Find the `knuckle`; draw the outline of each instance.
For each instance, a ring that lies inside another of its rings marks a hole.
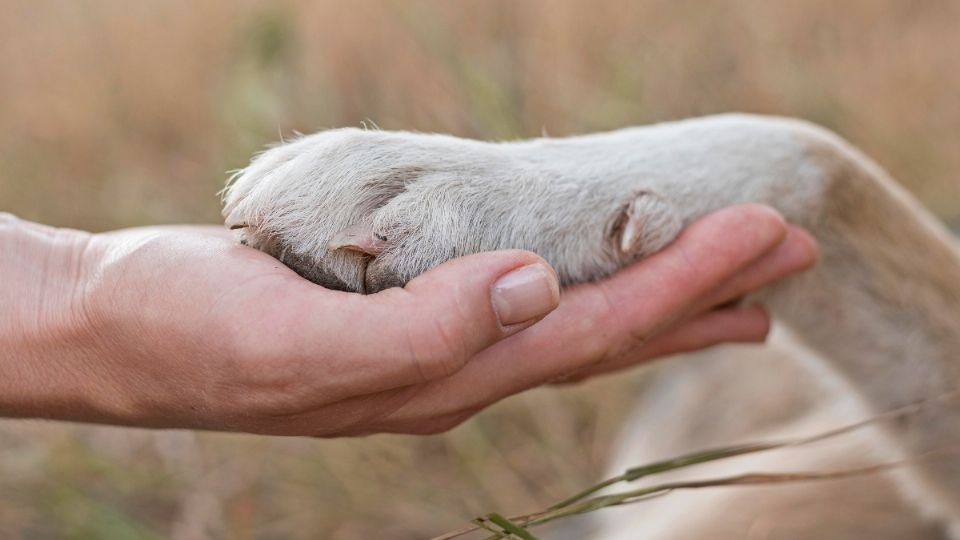
[[[635,342],[644,339],[642,330],[637,328],[637,324],[625,319],[622,308],[615,299],[617,295],[616,291],[610,290],[610,285],[604,282],[598,284],[600,307],[594,320],[594,325],[589,334],[588,356],[600,362],[613,356],[624,346],[623,341]]]

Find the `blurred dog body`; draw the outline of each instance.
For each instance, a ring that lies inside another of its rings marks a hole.
[[[660,362],[647,369],[643,394],[624,429],[609,467],[611,476],[641,464],[676,457],[696,450],[748,443],[788,440],[821,433],[868,418],[873,414],[834,375],[823,370],[823,360],[778,324],[765,346],[729,345]],[[651,540],[740,539],[793,540],[824,538],[835,540],[859,540],[948,539],[947,523],[926,509],[925,498],[911,479],[895,471],[833,480],[673,491],[669,495],[594,514],[578,523],[577,537],[601,540]],[[839,438],[691,467],[618,487],[626,490],[668,482],[721,478],[753,473],[830,472],[857,469],[904,459],[904,454],[881,428],[869,426]]]
[[[538,252],[554,265],[565,284],[600,278],[663,247],[688,223],[717,208],[744,202],[766,203],[815,234],[822,254],[816,269],[755,295],[779,321],[773,346],[761,350],[728,348],[691,361],[663,362],[627,430],[616,464],[618,469],[711,446],[812,434],[923,400],[942,398],[956,391],[960,377],[960,251],[948,232],[876,164],[829,131],[797,121],[740,115],[726,115],[580,137],[494,144],[436,135],[333,129],[267,151],[237,176],[225,192],[224,216],[245,242],[274,255],[309,279],[330,287],[369,293],[404,282],[449,258],[490,249],[521,248]],[[703,478],[741,472],[830,471],[895,460],[907,462],[896,474],[786,486],[725,488],[666,497],[623,510],[601,528],[603,538],[941,538],[960,518],[960,460],[934,455],[960,446],[960,401],[944,398],[921,412],[836,441],[698,467],[689,472]]]
[[[960,426],[956,396],[960,355],[960,250],[946,231],[875,164],[836,138],[814,153],[834,176],[809,217],[787,216],[809,227],[821,244],[822,260],[812,273],[758,295],[785,324],[777,324],[766,346],[726,346],[653,365],[645,391],[624,431],[609,471],[612,476],[639,464],[670,458],[700,449],[750,442],[783,440],[826,432],[913,402],[931,400],[916,416],[881,422],[834,440],[706,464],[655,478],[652,482],[713,478],[765,472],[830,472],[857,469],[877,464],[903,462],[905,467],[890,472],[832,481],[677,492],[627,508],[619,508],[596,520],[592,537],[605,540],[644,539],[664,540],[721,539],[934,539],[959,537],[960,464],[956,455]]]

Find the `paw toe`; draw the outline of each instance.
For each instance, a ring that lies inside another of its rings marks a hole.
[[[385,263],[376,259],[372,259],[367,266],[364,280],[365,288],[365,293],[370,294],[394,287],[402,287],[407,283],[408,279],[401,275],[396,269]]]
[[[645,256],[660,250],[672,241],[682,229],[682,220],[679,213],[671,202],[655,194],[642,192],[627,204],[614,219],[609,235],[610,240],[615,244],[621,254],[632,259]]]

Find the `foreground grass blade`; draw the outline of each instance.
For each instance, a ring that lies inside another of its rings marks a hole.
[[[538,539],[524,528],[514,523],[507,518],[497,513],[491,513],[486,517],[490,521],[501,527],[504,531],[523,540],[536,540]],[[502,535],[498,534],[497,533],[496,538],[502,538]]]
[[[872,474],[889,470],[901,466],[904,462],[891,462],[854,469],[825,472],[750,473],[742,475],[701,480],[674,482],[587,499],[566,507],[511,518],[525,526],[539,525],[559,518],[591,512],[603,508],[622,505],[646,499],[654,495],[663,494],[676,490],[728,486],[763,485],[811,481],[834,480]]]
[[[649,487],[586,499],[565,507],[509,517],[509,521],[519,527],[527,527],[539,525],[564,517],[587,513],[604,508],[636,502],[677,490],[727,486],[762,485],[789,483],[804,481],[813,481],[834,480],[872,474],[889,470],[902,466],[905,462],[891,462],[860,468],[826,472],[749,473],[741,475],[709,479],[666,483]],[[432,540],[449,540],[483,528],[490,531],[489,527],[474,525],[433,538]],[[493,521],[489,515],[474,521]],[[504,538],[503,534],[499,532],[490,538]]]
[[[866,420],[808,437],[776,442],[758,443],[706,450],[629,469],[622,474],[605,480],[540,512],[506,518],[496,512],[473,520],[474,525],[462,528],[434,538],[431,540],[449,540],[483,528],[495,533],[490,539],[517,537],[526,540],[534,537],[524,528],[538,525],[564,517],[591,512],[603,508],[636,502],[681,489],[785,483],[804,481],[832,480],[877,473],[901,466],[904,462],[885,463],[856,469],[827,472],[755,473],[697,481],[675,482],[603,496],[587,498],[603,489],[621,482],[628,482],[652,475],[718,460],[781,448],[805,445],[844,435],[878,422],[911,415],[926,409],[929,405],[960,395],[952,392],[929,400],[921,401],[882,413]],[[953,451],[943,450],[926,454],[922,458]],[[503,530],[498,532],[486,523],[492,522]]]
[[[599,483],[550,507],[550,510],[559,509],[570,505],[614,484],[631,481],[647,476],[708,462],[773,449],[785,445],[780,443],[772,443],[768,444],[755,444],[707,450],[690,454],[676,458],[633,468],[620,475],[610,478]]]
[[[630,482],[644,477],[713,461],[781,448],[801,446],[844,435],[878,422],[911,415],[923,410],[929,404],[942,398],[917,402],[879,414],[871,418],[812,436],[774,442],[745,444],[737,446],[709,449],[666,460],[632,468],[621,474],[605,480],[550,507],[551,510],[561,508],[583,499],[605,488],[621,482]]]

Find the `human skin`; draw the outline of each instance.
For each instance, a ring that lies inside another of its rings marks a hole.
[[[0,416],[43,418],[163,428],[187,428],[330,437],[381,432],[434,433],[450,429],[492,403],[526,389],[561,380],[578,380],[672,354],[726,342],[763,341],[769,329],[768,316],[759,306],[729,306],[731,300],[811,266],[817,257],[813,238],[765,206],[750,204],[720,210],[692,224],[668,248],[599,282],[573,286],[559,294],[555,274],[537,254],[516,250],[482,253],[452,260],[399,287],[367,295],[327,290],[305,280],[268,255],[237,244],[229,232],[214,226],[147,227],[97,234],[47,227],[0,213]]]

